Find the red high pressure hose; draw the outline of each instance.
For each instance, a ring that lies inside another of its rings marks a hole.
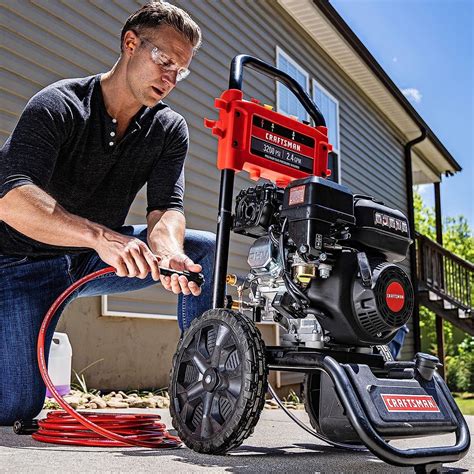
[[[35,440],[59,444],[70,444],[92,446],[134,446],[154,448],[175,448],[181,446],[180,438],[170,435],[166,430],[166,426],[159,422],[161,416],[150,414],[137,415],[133,414],[108,414],[84,413],[85,416],[77,412],[63,400],[51,381],[47,369],[44,346],[46,334],[50,323],[58,309],[71,294],[86,283],[102,275],[115,272],[114,267],[108,267],[83,277],[68,288],[57,298],[46,314],[40,328],[37,346],[37,354],[40,372],[44,382],[58,403],[67,413],[60,411],[49,412],[46,419],[38,422],[40,429],[32,435]]]

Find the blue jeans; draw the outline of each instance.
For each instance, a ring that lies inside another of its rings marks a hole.
[[[94,251],[77,255],[70,254],[49,258],[13,257],[0,255],[0,425],[11,425],[17,419],[31,419],[39,413],[43,405],[45,394],[45,386],[39,372],[36,353],[37,336],[45,314],[55,299],[67,288],[82,277],[107,266]],[[215,235],[209,232],[186,230],[184,251],[196,263],[201,264],[206,282],[199,297],[180,295],[178,305],[178,322],[182,331],[188,327],[192,320],[211,307],[212,301],[212,279],[215,245]],[[157,283],[149,275],[146,279],[120,277],[112,273],[100,277],[86,284],[75,292],[60,310],[48,329],[45,354],[47,358],[55,327],[64,306],[74,298],[110,294],[142,289]],[[146,226],[126,226],[119,230],[123,234],[137,237],[146,242]]]
[[[388,347],[394,359],[395,359],[399,356],[406,337],[406,335],[409,331],[407,325],[403,325],[397,332],[392,340],[388,345]]]

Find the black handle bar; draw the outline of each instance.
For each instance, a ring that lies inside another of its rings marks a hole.
[[[314,121],[316,126],[326,126],[325,120],[319,109],[300,85],[299,83],[286,73],[263,61],[251,56],[242,54],[234,57],[231,63],[229,82],[229,89],[235,89],[242,90],[243,72],[243,67],[248,67],[264,74],[279,81],[288,87],[296,96]]]

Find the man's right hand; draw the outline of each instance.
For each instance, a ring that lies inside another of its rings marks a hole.
[[[117,276],[122,277],[137,277],[143,280],[151,271],[152,279],[158,282],[160,278],[159,267],[159,257],[155,256],[147,245],[139,239],[122,235],[122,234],[104,228],[103,232],[94,248],[102,260],[116,269]]]

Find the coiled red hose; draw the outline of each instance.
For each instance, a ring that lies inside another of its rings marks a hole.
[[[134,446],[154,448],[175,448],[181,446],[181,442],[179,438],[168,433],[164,424],[159,422],[161,416],[150,414],[137,415],[120,413],[116,414],[78,413],[69,405],[65,402],[54,386],[48,374],[44,348],[46,334],[50,323],[59,308],[72,293],[86,283],[102,275],[115,272],[114,267],[108,267],[85,276],[66,289],[54,302],[44,317],[39,333],[37,347],[37,355],[40,372],[44,382],[58,403],[67,413],[60,411],[49,412],[46,419],[38,422],[40,429],[32,435],[35,440],[59,444],[70,444],[90,446]]]

